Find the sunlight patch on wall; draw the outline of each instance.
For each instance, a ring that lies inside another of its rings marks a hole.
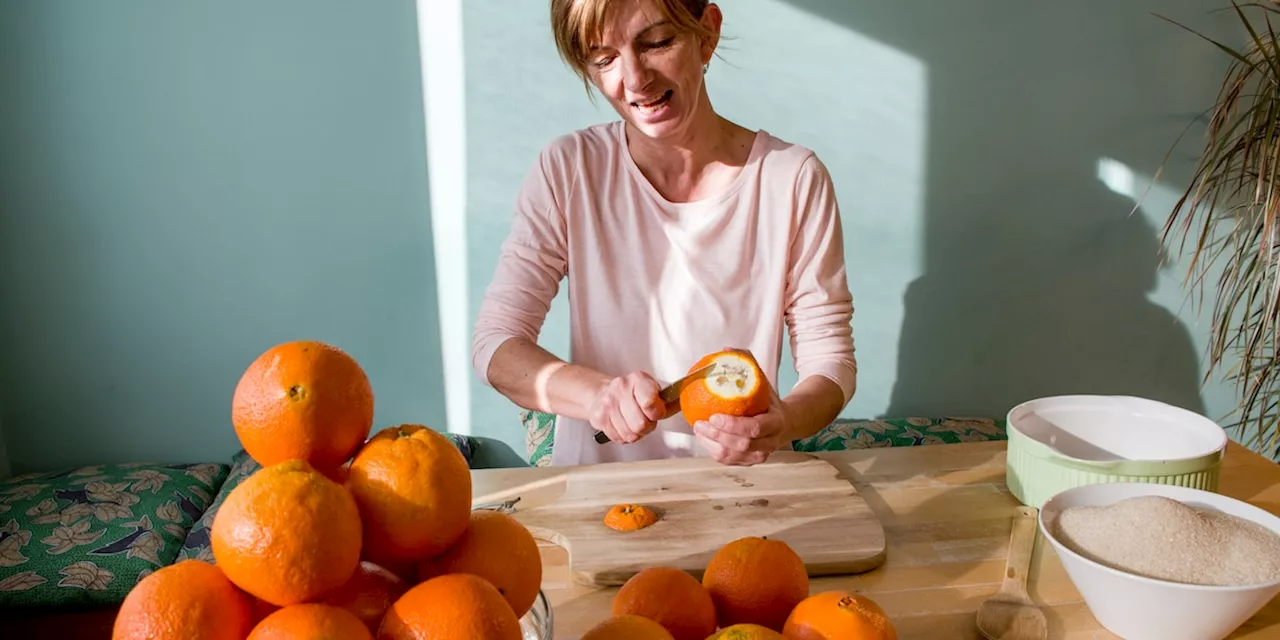
[[[1214,301],[1211,297],[1220,269],[1214,268],[1208,272],[1203,290],[1185,282],[1192,247],[1188,245],[1185,253],[1179,248],[1180,236],[1175,232],[1166,251],[1166,261],[1156,274],[1154,288],[1146,295],[1150,301],[1166,309],[1187,325],[1198,356],[1203,361],[1210,337],[1211,312]],[[1183,194],[1183,189],[1154,180],[1154,176],[1136,171],[1124,163],[1109,157],[1100,157],[1096,163],[1097,179],[1113,192],[1137,206],[1132,215],[1141,215],[1157,234],[1161,233],[1171,212]],[[1234,405],[1229,385],[1207,386],[1203,396],[1211,418],[1216,418],[1229,412]],[[1118,211],[1116,215],[1127,215],[1127,211]]]
[[[726,7],[723,31],[728,35],[711,64],[706,79],[713,104],[725,117],[751,129],[762,128],[783,139],[813,149],[831,172],[841,208],[849,282],[854,299],[854,335],[860,371],[859,388],[844,415],[876,415],[888,406],[897,367],[899,337],[904,311],[902,292],[923,273],[928,99],[928,69],[920,59],[780,0],[743,0]],[[786,348],[779,377],[779,388],[787,391],[797,380]]]
[[[1129,167],[1120,162],[1106,157],[1099,159],[1097,166],[1097,178],[1113,192],[1132,200],[1136,197],[1135,182],[1135,175]]]
[[[1138,206],[1133,215],[1141,215],[1155,232],[1159,234],[1181,193],[1160,182],[1153,183],[1153,176],[1138,173],[1126,164],[1109,157],[1102,157],[1096,162],[1097,179],[1110,190]],[[1185,261],[1177,255],[1177,247],[1173,246],[1168,261],[1157,275],[1155,288],[1147,295],[1150,300],[1181,316],[1193,327],[1196,323],[1196,318],[1188,315],[1186,290],[1182,282],[1186,267]],[[1202,342],[1201,331],[1192,333]],[[1126,211],[1117,211],[1117,215],[1127,215]]]
[[[432,225],[438,296],[437,304],[440,323],[447,424],[444,430],[467,435],[471,434],[470,405],[470,353],[471,335],[468,310],[466,211],[466,153],[465,102],[461,0],[417,0],[417,10]]]

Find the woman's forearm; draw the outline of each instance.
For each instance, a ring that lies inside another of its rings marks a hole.
[[[522,408],[588,420],[588,411],[593,400],[610,381],[610,376],[586,367],[567,363],[526,338],[514,337],[503,342],[494,353],[489,366],[488,377],[494,388]]]
[[[789,442],[810,437],[833,422],[845,405],[844,393],[839,385],[824,376],[814,375],[802,379],[782,401],[787,420],[787,431],[785,441]]]

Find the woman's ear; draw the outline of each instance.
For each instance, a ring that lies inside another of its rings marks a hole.
[[[721,11],[718,5],[714,3],[708,3],[704,10],[700,21],[706,30],[712,34],[703,38],[701,52],[704,66],[709,63],[717,47],[723,18]]]

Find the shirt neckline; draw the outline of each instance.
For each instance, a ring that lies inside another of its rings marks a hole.
[[[669,200],[659,192],[639,168],[630,152],[626,136],[625,121],[619,120],[614,123],[614,133],[620,148],[624,164],[634,180],[653,198],[666,207],[674,209],[699,208],[720,203],[736,194],[748,178],[748,173],[753,171],[758,166],[768,134],[762,129],[756,130],[748,158],[734,180],[720,192],[704,198],[687,202],[674,202]]]

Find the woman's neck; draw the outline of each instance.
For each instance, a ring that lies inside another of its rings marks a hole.
[[[715,114],[705,94],[694,121],[689,123],[683,135],[669,140],[655,140],[642,135],[628,124],[626,128],[629,152],[640,171],[663,196],[672,202],[684,202],[702,199],[725,189],[739,173],[749,157],[754,133]]]

